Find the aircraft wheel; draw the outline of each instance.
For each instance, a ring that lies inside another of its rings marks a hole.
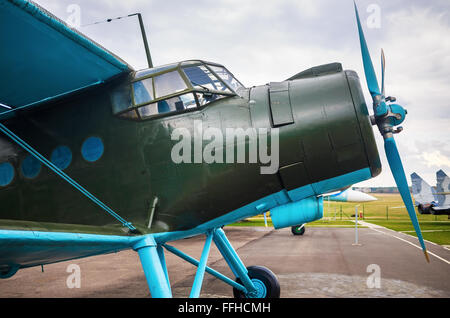
[[[260,266],[251,266],[247,268],[249,276],[256,288],[256,294],[249,295],[233,287],[233,294],[235,298],[280,298],[280,286],[278,280],[275,275],[268,269],[264,267]],[[238,277],[236,280],[237,283],[242,284],[241,280]]]
[[[295,225],[297,226],[292,226],[291,229],[292,234],[297,235],[304,235],[305,231],[305,226],[302,227],[302,225]]]

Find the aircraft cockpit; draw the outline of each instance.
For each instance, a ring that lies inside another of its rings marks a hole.
[[[138,120],[158,117],[168,114],[183,112],[199,108],[221,99],[238,95],[237,91],[244,87],[223,65],[197,60],[191,60],[133,72],[130,83],[115,90],[112,94],[113,113],[121,117]]]

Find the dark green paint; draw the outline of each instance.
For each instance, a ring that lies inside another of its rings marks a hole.
[[[370,167],[374,177],[379,174],[381,166],[366,105],[357,76],[352,72],[335,71],[322,76],[318,74],[292,81],[249,88],[235,96],[224,98],[202,108],[141,121],[128,120],[112,114],[110,92],[129,81],[129,77],[119,78],[103,86],[20,115],[2,122],[9,128],[47,158],[56,147],[66,144],[72,151],[72,162],[64,171],[143,233],[179,230],[184,230],[218,217],[284,188],[289,190],[364,168]],[[20,165],[27,153],[1,135],[0,140],[0,163],[10,161],[15,168],[16,176],[9,186],[0,188],[0,228],[77,232],[127,234],[116,220],[83,196],[44,166],[36,179],[25,179],[20,171]],[[273,175],[260,175],[260,164],[174,164],[170,156],[172,146],[177,142],[170,139],[173,130],[182,126],[193,132],[194,120],[201,120],[204,128],[215,127],[225,132],[225,128],[273,127],[275,123],[280,128],[280,171]],[[82,158],[81,145],[90,136],[100,137],[104,143],[104,154],[98,161],[91,163]],[[281,103],[271,104],[276,99]]]

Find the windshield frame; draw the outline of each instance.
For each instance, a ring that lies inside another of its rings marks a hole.
[[[213,102],[201,105],[196,94],[215,94],[225,96],[217,100],[229,97],[239,96],[237,92],[224,80],[219,76],[214,71],[210,66],[220,67],[225,69],[242,87],[245,87],[226,67],[220,64],[198,60],[189,60],[171,64],[163,65],[154,69],[150,69],[148,73],[142,76],[135,76],[140,72],[145,72],[146,69],[133,72],[128,83],[131,100],[131,104],[126,108],[114,114],[118,116],[124,115],[129,112],[134,114],[127,119],[140,121],[186,113],[202,109],[209,106]],[[144,118],[140,116],[139,108],[151,104],[190,93],[194,95],[197,106],[188,109],[172,112],[157,114]],[[184,71],[184,69],[190,67],[203,66],[228,90],[216,90],[205,87],[194,86]],[[155,78],[161,75],[176,71],[179,77],[180,76],[184,83],[186,88],[181,91],[155,98]],[[153,98],[142,103],[136,104],[134,83],[139,82],[152,77]]]
[[[162,70],[152,72],[143,76],[137,77],[136,78],[136,74],[145,70],[136,71],[130,84],[144,80],[148,78],[154,78],[161,75],[175,71],[181,76],[185,83],[188,88],[183,91],[178,92],[158,98],[158,100],[161,98],[165,99],[170,96],[174,96],[185,93],[191,90],[201,93],[204,92],[208,92],[220,94],[233,96],[234,95],[238,95],[236,91],[213,70],[210,66],[220,67],[225,69],[242,87],[246,87],[224,66],[216,63],[199,60],[188,60],[182,62],[165,65],[158,67]],[[189,67],[193,67],[195,66],[205,66],[211,74],[212,74],[231,92],[202,88],[204,89],[195,87],[186,75],[183,70]],[[132,92],[134,97],[134,91],[132,85]],[[133,104],[136,106],[140,106],[141,104],[135,105],[133,99]],[[153,89],[154,87],[154,80],[153,82]],[[157,99],[151,100],[156,101]]]

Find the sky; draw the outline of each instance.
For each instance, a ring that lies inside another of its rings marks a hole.
[[[284,80],[301,71],[314,66],[335,62],[341,62],[344,68],[356,71],[360,76],[367,103],[371,112],[371,98],[365,82],[356,23],[352,0],[147,0],[79,0],[34,0],[39,4],[63,20],[74,25],[80,31],[120,57],[137,70],[148,67],[138,23],[137,17],[126,18],[98,24],[91,23],[138,12],[142,14],[154,65],[160,65],[190,59],[201,59],[223,64],[246,86],[262,85],[271,82]],[[442,169],[450,174],[450,0],[357,0],[357,4],[371,55],[379,80],[381,75],[380,50],[384,49],[386,56],[386,95],[397,97],[397,102],[408,110],[403,132],[395,136],[407,177],[415,171],[431,185],[436,185],[436,171]],[[375,126],[374,129],[383,168],[382,175],[356,186],[395,186],[384,152],[383,139]]]

